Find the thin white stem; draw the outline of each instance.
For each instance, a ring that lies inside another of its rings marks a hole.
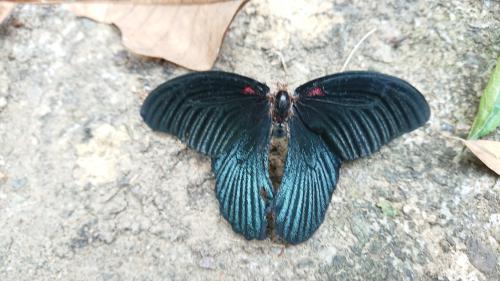
[[[285,73],[285,77],[287,77],[288,72],[287,68],[283,54],[279,51],[277,50],[273,50],[273,52],[277,55],[280,60],[282,66]]]
[[[355,46],[350,53],[343,66],[342,67],[340,72],[346,71],[345,70],[353,55],[365,40],[377,30],[377,28],[374,28],[371,30],[366,34],[363,37]]]

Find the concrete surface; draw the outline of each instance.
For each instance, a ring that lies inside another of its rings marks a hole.
[[[172,137],[152,133],[141,121],[138,112],[144,94],[163,81],[187,71],[168,63],[136,56],[121,46],[119,31],[114,27],[75,17],[62,7],[19,6],[0,29],[0,280],[499,280],[500,204],[500,180],[448,135],[466,136],[488,76],[500,51],[500,3],[495,0],[468,0],[296,1],[292,2],[256,0],[248,4],[232,24],[215,67],[248,75],[274,86],[277,81],[287,81],[292,88],[312,78],[338,71],[352,48],[361,37],[374,27],[380,29],[362,45],[347,69],[372,69],[399,76],[410,81],[425,94],[432,108],[432,118],[424,128],[396,140],[371,157],[343,165],[340,182],[334,195],[324,223],[310,241],[296,246],[285,247],[269,240],[247,241],[235,234],[219,213],[209,159],[189,149]],[[276,52],[283,53],[288,69],[286,78]],[[395,216],[381,211],[387,207],[395,209]],[[499,131],[490,138],[500,139]]]

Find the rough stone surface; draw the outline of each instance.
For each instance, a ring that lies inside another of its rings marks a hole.
[[[0,280],[458,280],[499,280],[500,204],[500,180],[449,136],[465,136],[474,116],[480,96],[500,49],[500,3],[495,0],[466,0],[296,1],[290,2],[255,0],[245,6],[228,31],[215,68],[243,73],[274,86],[277,81],[285,81],[293,88],[310,79],[338,71],[352,48],[373,26],[379,29],[361,46],[347,69],[371,69],[399,76],[410,81],[425,94],[432,108],[432,118],[425,127],[394,141],[372,156],[342,165],[340,180],[324,223],[311,239],[299,245],[285,247],[270,240],[248,241],[234,233],[219,213],[209,159],[187,148],[173,137],[153,133],[142,123],[138,113],[141,97],[161,82],[187,71],[166,62],[136,56],[122,47],[119,33],[114,27],[75,17],[62,7],[36,6],[18,6],[0,28]],[[380,201],[394,209],[394,216],[387,216],[377,205]],[[287,76],[283,72],[278,54],[282,54],[287,65]],[[498,131],[491,138],[500,139]]]

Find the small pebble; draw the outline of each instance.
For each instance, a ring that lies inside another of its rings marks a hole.
[[[4,97],[0,97],[0,109],[2,109],[6,107],[7,105],[7,99]]]
[[[17,178],[12,180],[12,188],[15,189],[19,189],[25,187],[27,183],[27,179],[25,178]]]
[[[0,172],[0,183],[4,183],[7,179],[8,178],[6,174],[1,171]]]
[[[212,257],[203,257],[200,262],[199,265],[201,268],[208,269],[212,269],[212,270],[216,269],[215,262],[214,258]]]

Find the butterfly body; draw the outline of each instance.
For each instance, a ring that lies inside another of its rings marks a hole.
[[[374,153],[383,145],[396,137],[420,127],[430,118],[430,108],[421,93],[408,83],[398,78],[380,73],[363,71],[338,73],[313,80],[297,88],[292,96],[281,86],[275,94],[266,85],[247,77],[232,73],[216,71],[209,71],[184,75],[166,82],[157,88],[148,96],[141,109],[141,114],[146,124],[154,130],[173,134],[186,143],[190,147],[212,157],[212,169],[216,179],[215,190],[221,213],[235,231],[250,239],[265,239],[269,224],[273,226],[275,234],[292,244],[300,243],[310,238],[323,222],[330,200],[338,180],[341,163]],[[279,188],[273,188],[269,174],[269,148],[272,135],[288,138],[288,146],[283,176]]]

